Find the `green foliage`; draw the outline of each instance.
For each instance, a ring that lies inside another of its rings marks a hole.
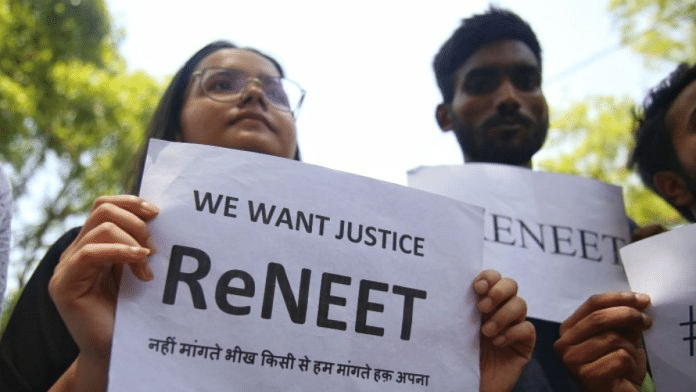
[[[103,0],[0,0],[0,49],[3,54],[0,65],[0,157],[8,166],[16,205],[31,206],[36,217],[33,222],[25,222],[14,232],[13,263],[23,266],[17,278],[21,286],[31,268],[57,234],[65,230],[64,224],[69,217],[84,215],[98,195],[119,193],[128,168],[141,142],[145,127],[161,93],[161,86],[144,73],[129,74],[118,51],[116,33],[112,30],[110,17]],[[42,189],[30,195],[32,187]]]
[[[648,61],[657,59],[671,62],[696,61],[696,3],[690,0],[610,0],[608,9],[613,15],[620,29],[623,43],[645,57]]]
[[[682,221],[677,212],[659,197],[643,186],[638,176],[627,166],[634,143],[632,133],[634,122],[631,112],[635,105],[629,97],[619,98],[604,96],[591,96],[580,102],[574,102],[553,116],[550,133],[544,150],[550,152],[534,163],[542,170],[570,174],[594,179],[621,186],[624,192],[624,197],[628,215],[639,225],[658,223],[667,226],[672,226]]]

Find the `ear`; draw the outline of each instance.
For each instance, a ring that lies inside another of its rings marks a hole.
[[[694,201],[695,196],[688,188],[683,178],[673,171],[659,171],[653,176],[653,180],[657,188],[660,192],[662,196],[675,206],[680,207],[690,206]]]
[[[453,130],[453,123],[451,115],[451,111],[449,105],[444,103],[440,103],[436,108],[436,112],[435,114],[436,120],[438,124],[442,131],[449,131]]]

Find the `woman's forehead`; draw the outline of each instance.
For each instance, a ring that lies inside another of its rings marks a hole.
[[[207,56],[198,64],[197,69],[212,67],[233,68],[239,69],[253,75],[262,74],[273,76],[280,76],[276,66],[270,60],[263,56],[250,50],[244,49],[225,48],[217,51]]]

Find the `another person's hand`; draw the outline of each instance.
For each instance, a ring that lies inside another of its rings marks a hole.
[[[578,380],[586,391],[601,392],[632,392],[639,391],[646,374],[647,363],[645,350],[642,345],[642,332],[652,325],[652,319],[643,312],[650,304],[648,295],[626,292],[614,292],[592,296],[583,304],[561,326],[559,339],[553,346],[567,368]]]
[[[49,293],[79,350],[78,358],[57,384],[81,390],[80,386],[89,385],[89,390],[105,390],[114,324],[116,303],[121,272],[124,265],[129,265],[135,276],[142,280],[150,280],[153,276],[147,263],[148,257],[154,250],[146,223],[157,215],[159,209],[138,197],[129,195],[99,197],[95,202],[89,216],[77,237],[61,256],[49,285]]]
[[[484,270],[474,279],[473,288],[479,298],[477,306],[482,315],[481,340],[481,355],[480,360],[481,378],[480,391],[510,391],[518,380],[524,368],[531,359],[536,340],[536,333],[533,324],[525,320],[527,309],[526,302],[517,295],[517,283],[509,278],[503,278],[500,273],[494,270]]]

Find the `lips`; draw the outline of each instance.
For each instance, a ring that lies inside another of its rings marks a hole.
[[[275,129],[271,125],[271,124],[265,116],[259,113],[252,111],[246,111],[233,116],[229,124],[231,126],[236,124],[244,120],[253,120],[261,123],[265,125],[271,131],[275,132]]]

